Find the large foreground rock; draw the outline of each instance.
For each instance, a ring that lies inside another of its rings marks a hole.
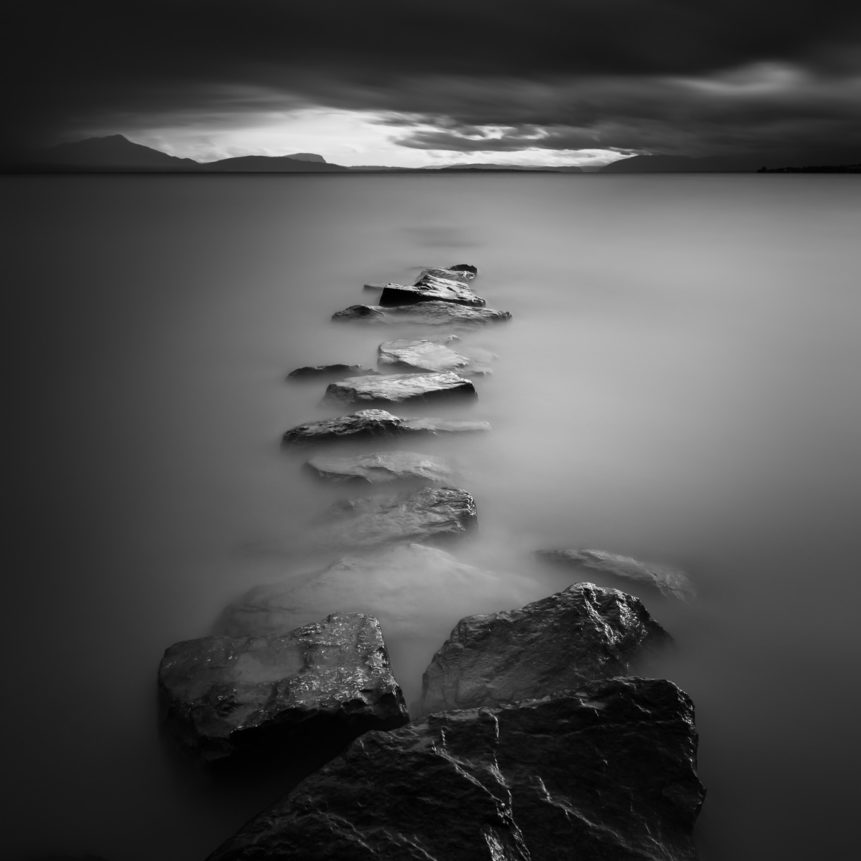
[[[212,760],[249,752],[284,753],[290,745],[304,744],[309,736],[333,734],[354,736],[371,729],[386,729],[400,726],[408,720],[404,698],[391,670],[379,623],[375,618],[361,614],[334,615],[281,635],[238,638],[208,637],[181,642],[167,649],[159,667],[159,687],[168,726],[187,747]]]
[[[693,705],[686,694],[669,681],[624,678],[591,682],[574,693],[505,707],[443,713],[388,733],[368,733],[274,806],[259,815],[209,857],[209,861],[262,861],[272,859],[394,861],[687,861],[696,857],[691,833],[705,794],[696,774],[697,739]]]
[[[684,571],[668,566],[638,560],[627,556],[594,549],[539,550],[540,557],[570,566],[576,569],[597,573],[613,578],[626,580],[655,589],[667,596],[676,598],[683,601],[692,601],[696,596],[696,591],[688,576]]]
[[[400,403],[415,400],[434,400],[455,396],[476,397],[476,391],[472,382],[452,372],[439,373],[379,375],[355,377],[329,384],[326,390],[326,397],[348,403]]]
[[[441,325],[456,324],[471,325],[511,320],[510,312],[481,307],[472,307],[444,301],[426,301],[418,304],[387,307],[379,305],[353,305],[332,315],[334,321],[359,321],[379,323],[417,323],[425,325]]]
[[[316,537],[319,543],[332,547],[368,547],[400,541],[432,541],[462,536],[476,521],[477,515],[475,501],[470,493],[462,489],[442,486],[424,488],[416,492],[391,496],[364,497],[342,501],[331,508],[325,516],[329,523],[318,530]]]
[[[393,545],[382,550],[344,556],[322,570],[292,573],[281,582],[262,584],[246,592],[225,610],[219,623],[219,631],[230,636],[266,635],[286,632],[327,612],[372,612],[380,621],[388,637],[409,635],[412,639],[431,628],[439,638],[444,637],[456,619],[466,612],[477,612],[489,605],[506,606],[527,600],[535,585],[526,579],[499,575],[462,562],[443,550],[416,543]]]
[[[422,272],[413,285],[406,285],[387,283],[382,290],[379,302],[380,306],[404,305],[430,301],[444,301],[476,307],[483,307],[486,303],[484,299],[476,295],[468,285],[474,275],[461,271],[438,269],[430,269]]]
[[[424,674],[422,707],[425,712],[483,706],[547,695],[557,690],[575,687],[587,680],[628,673],[632,661],[644,647],[659,645],[669,640],[669,635],[651,617],[639,599],[614,589],[604,589],[589,583],[578,583],[560,592],[516,610],[463,618],[437,653]]]
[[[375,409],[366,409],[352,414],[305,423],[290,429],[283,434],[282,440],[283,444],[323,442],[347,438],[381,437],[408,434],[433,434],[453,432],[474,432],[490,430],[490,424],[484,421],[449,420],[436,418],[402,418],[383,410]]]
[[[321,456],[315,457],[306,462],[306,467],[321,478],[332,481],[363,481],[370,484],[386,483],[401,480],[417,480],[435,482],[443,482],[451,479],[451,469],[440,459],[421,453],[402,451],[368,453],[349,457]]]
[[[288,379],[302,379],[326,377],[343,377],[374,375],[377,371],[356,364],[334,363],[325,365],[305,366],[295,369],[287,375]]]

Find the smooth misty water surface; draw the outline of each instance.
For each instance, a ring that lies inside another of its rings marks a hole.
[[[324,383],[287,384],[283,375],[298,365],[335,361],[373,363],[378,342],[424,330],[330,323],[331,312],[372,298],[362,282],[410,279],[422,266],[469,262],[481,267],[475,290],[514,315],[513,322],[465,334],[459,347],[497,353],[492,377],[476,378],[479,400],[444,412],[493,421],[489,435],[404,442],[403,446],[453,458],[478,502],[480,527],[472,537],[447,549],[497,575],[478,609],[442,593],[431,618],[389,639],[394,665],[411,700],[432,652],[464,611],[501,609],[541,597],[579,578],[535,561],[535,548],[585,545],[683,566],[694,576],[702,599],[689,608],[644,593],[649,608],[677,639],[677,648],[641,671],[674,679],[695,698],[701,739],[700,774],[709,792],[698,830],[703,859],[848,858],[854,845],[857,766],[861,464],[861,294],[858,238],[861,184],[856,177],[770,176],[512,176],[187,177],[11,178],[3,180],[7,405],[11,555],[5,569],[4,850],[15,857],[52,851],[100,853],[112,861],[196,861],[277,793],[281,780],[214,779],[177,754],[157,733],[155,671],[166,645],[208,633],[224,604],[254,584],[289,578],[337,555],[307,542],[309,519],[350,491],[316,483],[301,470],[302,456],[279,449],[280,432],[301,421],[342,412],[320,402]]]

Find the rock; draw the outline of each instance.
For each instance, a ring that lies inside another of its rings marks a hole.
[[[686,601],[693,601],[696,596],[695,589],[688,576],[684,571],[667,566],[641,561],[634,558],[599,550],[585,549],[565,549],[561,550],[540,550],[539,555],[550,560],[570,565],[578,569],[582,569],[616,578],[628,580],[659,590],[664,595]]]
[[[469,264],[456,264],[448,267],[448,271],[458,273],[467,280],[472,280],[478,275],[478,268]]]
[[[490,423],[483,421],[468,421],[431,418],[400,418],[386,411],[377,409],[370,409],[343,416],[301,424],[285,432],[282,438],[284,444],[308,442],[323,442],[345,438],[352,438],[390,436],[402,434],[434,434],[452,432],[474,432],[490,430]]]
[[[328,547],[367,547],[399,541],[429,541],[462,536],[475,523],[477,516],[475,500],[466,490],[448,487],[428,487],[415,492],[390,496],[363,497],[342,501],[331,508],[325,515],[329,523],[320,529],[317,539]]]
[[[383,365],[391,365],[434,372],[455,371],[467,368],[471,362],[469,358],[459,354],[443,344],[426,339],[401,339],[381,343],[378,348],[378,364]]]
[[[361,480],[371,484],[385,483],[398,480],[413,479],[435,482],[450,480],[451,471],[445,463],[438,459],[427,455],[413,452],[393,451],[346,457],[318,456],[307,461],[306,466],[321,478],[336,481]]]
[[[333,614],[322,620],[281,635],[242,638],[208,637],[178,643],[167,649],[159,667],[159,687],[168,725],[184,745],[210,761],[248,752],[282,752],[313,734],[348,733],[353,737],[370,729],[390,729],[409,721],[403,696],[391,672],[380,626],[375,618],[361,614]]]
[[[354,305],[333,314],[332,319],[336,321],[346,321],[359,320],[378,323],[403,323],[412,322],[428,325],[460,324],[473,325],[511,320],[511,313],[487,308],[469,307],[446,301],[426,301],[418,304],[386,307],[366,305]]]
[[[369,732],[276,804],[253,819],[209,857],[208,861],[266,861],[270,859],[400,861],[560,861],[692,861],[697,855],[691,834],[705,794],[696,772],[697,737],[692,700],[670,681],[633,678],[589,682],[574,693],[502,707],[442,713],[387,733]]]
[[[355,377],[329,384],[326,390],[326,398],[351,403],[400,403],[413,400],[433,400],[445,397],[458,396],[477,397],[473,382],[452,372],[438,373],[382,375]]]
[[[639,599],[614,589],[604,589],[589,583],[580,583],[517,610],[462,618],[434,657],[423,678],[423,711],[477,707],[547,695],[561,689],[576,687],[585,681],[627,673],[631,662],[644,647],[656,646],[669,641],[669,636],[651,617]]]
[[[322,376],[334,376],[341,377],[374,375],[378,373],[375,369],[368,369],[358,365],[352,365],[340,363],[335,364],[300,367],[290,372],[287,376],[289,379],[304,378],[314,378]]]
[[[381,306],[403,305],[429,301],[443,301],[477,307],[483,307],[486,303],[484,299],[476,295],[468,285],[469,278],[459,271],[433,269],[424,271],[413,285],[404,285],[393,283],[386,283],[379,300]]]
[[[489,596],[502,604],[521,601],[533,586],[524,578],[501,578],[495,574],[461,562],[444,550],[416,543],[395,545],[369,553],[344,556],[322,570],[290,575],[286,582],[262,584],[251,589],[226,608],[219,622],[218,631],[232,637],[282,633],[329,612],[372,612],[380,621],[388,637],[408,635],[414,641],[418,631],[437,628],[439,636],[444,636],[461,614],[487,608]]]

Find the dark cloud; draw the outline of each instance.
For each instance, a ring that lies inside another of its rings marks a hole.
[[[336,0],[299,3],[288,0],[133,0],[7,1],[0,16],[8,44],[3,52],[7,142],[26,144],[68,131],[93,127],[145,128],[154,122],[241,124],[251,118],[309,103],[406,115],[404,143],[471,151],[487,125],[508,127],[509,133],[487,149],[512,149],[540,133],[543,148],[569,148],[561,144],[667,149],[686,141],[703,148],[764,144],[773,133],[807,136],[813,127],[858,142],[857,88],[861,69],[861,10],[859,4],[803,1],[780,6],[760,0],[691,3],[687,0],[542,0],[502,3],[485,0],[439,0],[433,3],[378,0],[349,4]],[[760,64],[800,71],[798,85],[757,92],[720,76]],[[696,81],[718,83],[696,91]]]

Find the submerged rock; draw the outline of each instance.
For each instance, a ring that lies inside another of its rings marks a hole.
[[[348,733],[351,737],[371,729],[390,729],[408,722],[403,695],[391,672],[380,626],[375,618],[361,614],[335,614],[285,634],[239,638],[207,637],[178,643],[167,649],[159,667],[159,687],[168,725],[184,745],[211,761],[244,752],[279,752],[314,733]]]
[[[541,550],[538,555],[550,560],[570,565],[574,568],[602,574],[611,577],[628,580],[656,589],[666,596],[674,597],[683,601],[692,601],[697,596],[694,587],[686,573],[682,570],[600,550],[586,549],[564,549],[560,550]]]
[[[522,601],[533,586],[524,578],[503,577],[462,562],[441,549],[416,543],[395,545],[368,553],[344,556],[322,570],[290,575],[286,581],[257,585],[226,608],[219,623],[219,631],[232,637],[281,633],[329,612],[372,612],[380,621],[388,637],[409,635],[412,641],[421,630],[434,629],[443,637],[460,615],[487,607],[491,595],[497,606]]]
[[[459,354],[444,344],[426,339],[401,339],[381,343],[378,348],[378,363],[382,365],[402,366],[413,369],[438,372],[463,370],[471,364],[471,360],[467,357]]]
[[[399,541],[428,541],[462,536],[475,523],[477,516],[475,501],[470,493],[459,488],[443,487],[428,487],[415,492],[390,496],[363,497],[339,502],[325,514],[330,523],[319,530],[318,540],[328,546],[343,547],[367,547]]]
[[[383,410],[375,409],[367,409],[352,414],[301,424],[283,433],[282,443],[323,442],[345,438],[354,438],[388,436],[403,434],[433,434],[453,432],[474,432],[490,430],[490,424],[485,421],[450,420],[435,418],[401,418]]]
[[[340,363],[334,363],[334,364],[300,367],[287,374],[288,379],[295,379],[339,376],[340,377],[374,375],[378,373],[376,370],[365,368],[359,365],[355,365]]]
[[[446,301],[426,301],[417,304],[386,307],[378,305],[353,305],[332,315],[332,319],[336,321],[362,320],[367,322],[386,323],[395,323],[414,322],[426,325],[460,324],[471,325],[511,320],[511,313],[483,307],[470,307]]]
[[[321,478],[336,481],[361,480],[371,484],[385,483],[398,480],[415,479],[436,482],[447,481],[451,475],[451,469],[442,461],[428,455],[413,452],[393,451],[346,457],[318,456],[307,461],[306,466]]]
[[[604,589],[589,583],[580,583],[517,610],[462,618],[434,657],[423,677],[423,711],[478,707],[527,698],[544,696],[561,689],[575,687],[587,680],[628,673],[631,662],[644,647],[660,645],[670,639],[664,629],[653,620],[639,599],[614,589]]]
[[[357,377],[332,383],[326,388],[326,397],[349,403],[400,403],[412,400],[429,400],[455,396],[477,397],[473,382],[452,372],[438,373],[381,375]]]
[[[413,285],[403,285],[389,282],[384,286],[380,298],[380,305],[385,306],[410,304],[429,301],[443,301],[477,307],[483,307],[486,303],[484,299],[476,295],[468,285],[471,278],[462,271],[438,269],[424,270]]]
[[[304,781],[282,800],[253,819],[209,857],[208,861],[263,861],[276,858],[343,859],[438,861],[558,861],[565,858],[583,861],[691,861],[697,856],[691,833],[705,794],[696,772],[697,738],[692,700],[670,681],[633,678],[596,681],[560,696],[490,709],[477,709],[437,714],[389,733],[366,733],[341,755]]]

